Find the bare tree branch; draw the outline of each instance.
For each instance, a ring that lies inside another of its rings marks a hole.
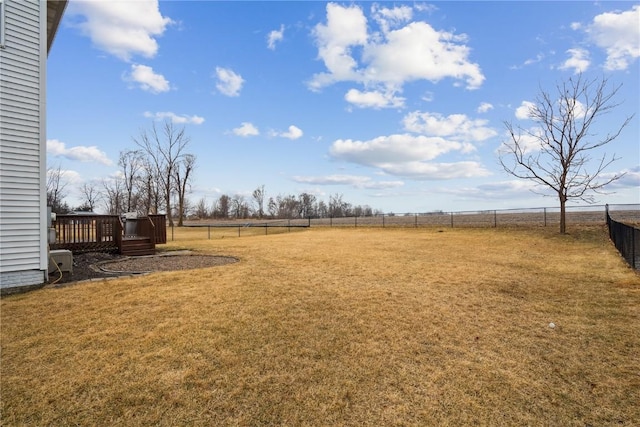
[[[606,135],[601,137],[591,132],[591,128],[601,116],[609,113],[621,104],[613,101],[622,85],[609,89],[608,78],[587,80],[580,74],[556,85],[556,93],[552,94],[541,89],[534,104],[529,110],[529,117],[537,126],[532,129],[525,129],[510,122],[503,122],[510,139],[502,145],[499,157],[500,163],[506,172],[518,178],[530,180],[550,189],[556,194],[559,200],[561,213],[560,232],[566,233],[566,202],[571,199],[578,199],[592,204],[595,200],[593,193],[602,193],[602,188],[624,175],[616,174],[606,179],[599,179],[605,169],[618,159],[615,155],[602,154],[596,162],[590,154],[615,140],[634,117],[627,117],[622,124]]]
[[[153,123],[150,131],[141,131],[139,137],[133,139],[136,144],[141,148],[148,158],[148,163],[153,169],[153,173],[158,181],[158,186],[162,193],[169,225],[173,227],[172,204],[172,196],[175,189],[174,180],[175,176],[174,171],[178,162],[184,157],[184,151],[190,142],[190,138],[186,135],[184,127],[179,129],[175,128],[170,120],[166,120],[160,129]]]

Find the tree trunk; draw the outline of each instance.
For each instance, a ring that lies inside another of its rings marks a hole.
[[[560,195],[560,233],[562,234],[566,234],[566,199],[567,198],[562,195]]]
[[[178,221],[178,227],[182,227],[183,225],[183,221],[184,203],[184,199],[182,198],[180,198],[179,202]]]
[[[172,227],[174,226],[173,218],[171,210],[171,202],[170,200],[171,194],[169,189],[165,195],[166,201],[166,213],[169,226]]]

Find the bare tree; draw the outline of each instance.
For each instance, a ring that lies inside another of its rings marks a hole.
[[[143,162],[139,178],[139,201],[142,211],[147,214],[157,214],[160,209],[160,202],[161,198],[159,190],[158,180],[156,174],[155,168],[148,159],[145,158]]]
[[[170,226],[174,226],[172,214],[172,197],[174,177],[174,170],[179,160],[183,157],[185,149],[190,141],[189,137],[185,133],[185,128],[175,129],[171,121],[167,120],[159,130],[154,121],[150,132],[142,131],[139,137],[133,140],[144,152],[148,156],[150,164],[154,169],[164,201],[167,218]]]
[[[140,150],[125,150],[120,153],[118,165],[119,165],[123,174],[123,182],[125,191],[124,210],[129,212],[138,210],[138,200],[141,192],[136,190],[140,181],[140,173],[143,168],[144,162],[144,153]]]
[[[278,195],[275,201],[277,208],[277,212],[276,216],[279,218],[285,218],[290,219],[295,218],[299,216],[299,208],[300,204],[298,200],[295,195],[288,195],[286,196]]]
[[[178,226],[183,226],[184,220],[194,213],[195,209],[195,205],[193,203],[189,198],[185,196],[185,197],[181,203],[176,203],[173,205],[178,206],[175,210],[175,214],[178,219]],[[180,218],[182,218],[182,222],[180,222]]]
[[[317,204],[316,210],[319,217],[324,218],[328,217],[330,216],[328,207],[324,201],[320,200]]]
[[[204,219],[209,217],[209,211],[206,204],[206,200],[203,196],[196,204],[194,208],[194,212],[195,216],[199,219]]]
[[[608,90],[608,82],[606,78],[589,80],[583,79],[582,74],[555,85],[557,92],[551,93],[541,90],[534,103],[528,111],[528,117],[537,125],[532,128],[514,127],[511,122],[504,122],[511,139],[501,147],[500,161],[506,172],[518,178],[531,180],[550,189],[557,195],[560,205],[560,233],[566,233],[566,202],[571,199],[578,199],[592,204],[595,200],[592,193],[600,193],[603,187],[620,178],[623,174],[615,174],[605,178],[601,176],[605,169],[617,159],[615,155],[609,156],[605,153],[593,159],[591,153],[616,139],[634,116],[629,117],[618,127],[614,128],[612,132],[600,137],[590,131],[598,118],[610,112],[620,104],[613,101],[621,85]]]
[[[102,194],[100,190],[97,185],[93,182],[88,183],[86,181],[79,189],[82,199],[82,205],[86,207],[89,211],[94,212],[97,206],[97,203],[102,199]]]
[[[246,202],[243,196],[236,194],[231,200],[231,211],[234,218],[238,219],[242,219],[248,217],[249,211],[249,207]]]
[[[214,211],[214,215],[216,218],[220,218],[224,219],[228,218],[230,209],[231,199],[228,195],[222,194],[219,198],[216,204],[216,207]]]
[[[195,167],[196,157],[192,154],[186,154],[175,164],[174,171],[174,176],[175,184],[178,194],[178,226],[183,226],[183,222],[186,211],[186,195],[189,185],[192,173]]]
[[[256,207],[256,211],[257,217],[261,219],[264,215],[264,208],[265,190],[265,186],[261,185],[254,190],[252,194]]]
[[[303,192],[299,196],[299,216],[302,218],[308,218],[314,216],[315,212],[314,205],[316,201],[316,197],[311,194]]]
[[[102,182],[104,194],[103,200],[108,214],[114,215],[118,215],[122,213],[125,202],[126,192],[125,192],[123,179],[119,178],[113,178],[115,179],[103,180]]]
[[[348,216],[350,208],[350,204],[343,201],[343,195],[339,193],[334,194],[330,196],[329,204],[328,209],[330,217],[339,217]]]
[[[59,165],[56,167],[49,167],[47,170],[47,187],[46,192],[47,206],[51,207],[53,212],[58,213],[67,213],[69,209],[68,205],[63,201],[67,194],[65,190],[68,184],[64,177],[64,172]]]
[[[277,216],[278,210],[278,206],[276,200],[275,201],[273,197],[270,197],[267,203],[267,207],[268,213],[271,218],[275,218]]]

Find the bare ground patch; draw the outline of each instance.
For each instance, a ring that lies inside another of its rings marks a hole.
[[[73,273],[63,272],[61,278],[59,272],[50,273],[49,285],[58,286],[80,281],[103,279],[122,276],[164,271],[176,271],[198,269],[219,266],[237,262],[237,258],[226,256],[199,254],[193,254],[186,251],[177,251],[173,253],[167,253],[159,255],[136,257],[126,257],[116,254],[94,252],[73,254]]]

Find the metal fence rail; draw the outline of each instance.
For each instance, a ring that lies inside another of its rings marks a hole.
[[[433,227],[552,227],[560,225],[560,212],[558,207],[542,207],[536,208],[446,212],[441,211],[420,213],[382,213],[366,216],[312,217],[284,219],[229,219],[213,221],[201,220],[186,221],[184,226],[209,226],[217,228],[230,227],[374,227],[404,227],[408,228]],[[567,206],[567,224],[606,224],[605,205]],[[609,206],[610,211],[616,220],[640,224],[640,204],[621,204]]]
[[[612,219],[607,206],[606,216],[609,233],[610,238],[620,253],[630,266],[631,265],[635,269],[640,269],[640,229],[630,225]]]
[[[310,228],[310,220],[307,219],[302,222],[291,220],[276,220],[267,222],[243,221],[245,222],[231,221],[224,223],[207,223],[201,224],[185,223],[184,227],[203,230],[207,230],[207,239],[212,239],[212,231],[221,230],[229,231],[233,230],[237,230],[237,237],[241,237],[242,233],[253,235],[260,234],[269,235],[269,228],[273,234],[273,229],[284,231],[291,231],[291,229]],[[174,227],[170,227],[171,241],[175,241],[174,231]],[[259,229],[264,228],[264,233],[256,233],[253,229]]]
[[[447,227],[451,228],[460,227],[503,227],[560,226],[560,215],[559,208],[542,207],[540,208],[510,209],[473,211],[413,213],[388,213],[369,216],[347,217],[310,218],[310,226],[346,227]],[[567,207],[567,223],[572,224],[605,224],[605,205]],[[619,220],[640,221],[640,205],[634,204],[626,205],[610,205],[611,210]],[[296,219],[291,221],[297,223],[303,223],[308,219]]]

